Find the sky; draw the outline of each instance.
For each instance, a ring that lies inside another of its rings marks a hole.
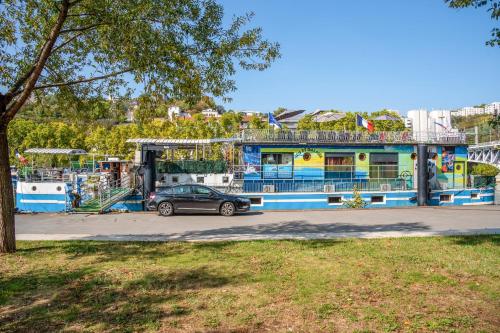
[[[385,108],[400,110],[404,115],[408,110],[417,108],[436,109],[452,109],[500,100],[500,47],[493,48],[485,45],[495,24],[485,9],[449,9],[442,0],[361,0],[357,1],[323,0],[296,1],[292,0],[221,0],[228,20],[233,15],[252,11],[256,15],[251,25],[263,27],[265,38],[281,43],[282,57],[264,72],[239,70],[235,77],[238,90],[230,94],[232,102],[223,104],[227,109],[269,112],[279,107],[312,111],[318,109],[337,109],[345,111],[364,111],[371,112]]]

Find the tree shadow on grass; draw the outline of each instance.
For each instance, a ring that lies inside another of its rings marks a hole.
[[[26,256],[36,256],[42,253],[63,253],[68,255],[68,259],[76,259],[88,256],[94,257],[94,263],[109,262],[122,262],[130,260],[149,260],[160,259],[184,254],[189,249],[189,245],[180,243],[150,242],[125,242],[103,241],[78,241],[61,241],[51,242],[51,245],[35,246],[31,242],[23,244],[23,246],[18,249],[17,253]]]
[[[9,290],[0,306],[0,332],[49,332],[61,330],[76,331],[88,330],[116,332],[154,330],[160,328],[165,318],[186,316],[192,313],[195,309],[188,307],[184,301],[180,307],[178,303],[200,290],[220,287],[231,284],[238,284],[247,277],[241,275],[217,274],[203,267],[191,269],[180,269],[167,272],[160,271],[147,273],[139,278],[124,279],[87,268],[64,273],[53,271],[32,271],[0,280],[1,290]]]
[[[496,246],[500,246],[500,235],[468,235],[466,236],[450,236],[450,238],[455,244],[460,245],[469,246],[482,245],[486,243],[491,243],[491,244]]]
[[[341,234],[357,236],[375,232],[406,232],[425,231],[431,228],[422,222],[401,222],[386,224],[360,225],[349,223],[331,223],[311,224],[304,220],[294,220],[277,223],[268,223],[255,225],[241,226],[236,226],[205,230],[190,231],[179,234],[172,234],[167,236],[173,236],[180,240],[208,240],[212,238],[220,239],[243,236],[260,236],[269,238],[278,237],[286,239],[287,234],[291,237],[296,236],[319,235],[323,235],[331,237],[332,234]]]

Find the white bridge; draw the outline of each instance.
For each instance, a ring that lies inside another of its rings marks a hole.
[[[471,162],[483,163],[493,165],[500,168],[500,141],[493,141],[491,142],[480,143],[476,145],[472,145],[468,147],[468,160]]]

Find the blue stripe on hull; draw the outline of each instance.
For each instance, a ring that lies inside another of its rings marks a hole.
[[[328,197],[333,196],[341,196],[343,200],[352,200],[352,193],[344,193],[341,192],[337,193],[244,193],[240,195],[251,198],[262,198],[262,205],[252,205],[251,210],[297,210],[320,209],[340,209],[345,207],[342,203],[338,204],[328,204]],[[416,191],[402,191],[400,192],[369,192],[360,194],[364,201],[368,203],[366,207],[369,208],[394,207],[405,207],[416,206]],[[379,203],[371,203],[372,196],[383,196],[383,202]]]
[[[493,188],[486,189],[474,189],[454,190],[432,191],[430,197],[429,204],[433,206],[446,206],[469,205],[490,205],[494,204],[494,198],[495,192]],[[441,195],[443,194],[452,195],[452,202],[444,202],[440,201]],[[477,194],[478,197],[474,199],[471,198],[471,194]]]
[[[328,196],[341,196],[343,200],[352,200],[352,192],[320,193],[258,193],[243,193],[240,195],[251,198],[262,198],[262,205],[252,205],[251,210],[259,211],[262,210],[297,210],[320,209],[340,209],[346,207],[342,204],[328,204]],[[484,205],[493,204],[494,200],[494,189],[471,189],[467,190],[453,190],[432,192],[431,197],[427,204],[434,206]],[[417,205],[416,199],[417,191],[395,191],[391,192],[364,192],[360,195],[367,204],[366,208],[412,207]],[[450,194],[454,197],[452,202],[440,202],[439,198],[440,194]],[[383,202],[377,203],[371,203],[372,196],[383,196]],[[475,199],[470,198],[472,193],[477,193],[479,198]]]
[[[65,212],[70,205],[69,200],[65,194],[30,194],[16,193],[16,207],[19,211],[30,212],[37,212],[41,213],[52,212]]]
[[[123,200],[118,202],[114,204],[109,208],[106,210],[111,211],[142,211],[143,209],[142,201],[143,199],[142,195],[132,195],[125,197]]]

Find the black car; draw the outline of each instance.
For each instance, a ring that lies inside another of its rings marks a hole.
[[[150,194],[146,204],[148,210],[157,210],[161,216],[169,216],[174,214],[183,212],[188,213],[219,213],[224,216],[231,216],[237,212],[247,212],[250,208],[250,200],[247,198],[225,194],[217,190],[201,185],[175,185],[177,186],[164,187]]]

